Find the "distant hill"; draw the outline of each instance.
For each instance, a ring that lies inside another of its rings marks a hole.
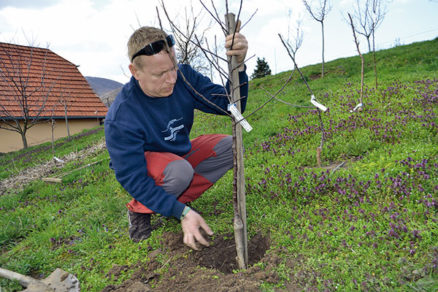
[[[123,86],[123,84],[119,82],[109,79],[97,77],[93,77],[87,76],[86,79],[92,88],[95,93],[100,97],[109,92],[119,88]]]
[[[121,91],[122,87],[120,87],[113,90],[107,92],[100,96],[99,96],[102,102],[108,107],[110,106],[119,92]]]

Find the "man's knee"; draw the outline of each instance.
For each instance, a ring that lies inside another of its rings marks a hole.
[[[210,157],[197,165],[195,172],[202,176],[211,182],[214,183],[226,173],[227,171],[233,167],[232,136],[226,136],[222,139],[214,146],[213,151],[215,152],[215,156]]]
[[[223,159],[227,160],[227,158],[230,159],[232,159],[233,155],[232,145],[233,141],[232,136],[226,136],[218,142],[213,149],[216,154],[216,156],[222,156]]]
[[[228,165],[230,169],[231,168],[233,167],[233,150],[232,148],[233,140],[232,136],[227,136],[220,140],[214,148],[215,153],[216,153],[217,160],[221,161],[221,164],[227,167],[224,165]]]
[[[165,191],[176,196],[178,196],[188,187],[191,182],[193,178],[194,171],[192,167],[188,161],[183,159],[181,160],[176,160],[169,163],[166,167],[163,173],[164,175],[163,184],[162,186]]]

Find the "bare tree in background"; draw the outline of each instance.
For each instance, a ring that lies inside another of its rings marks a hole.
[[[57,97],[58,103],[53,104],[51,109],[50,112],[51,112],[50,119],[49,123],[51,124],[51,134],[52,152],[55,158],[55,134],[56,116],[58,106],[61,106],[63,110],[64,114],[65,125],[66,127],[68,140],[72,139],[71,138],[70,130],[69,126],[68,117],[68,111],[71,106],[73,103],[73,99],[70,92],[66,92],[65,90],[62,90],[59,96]]]
[[[358,27],[355,26],[355,32],[362,35],[366,38],[368,46],[368,52],[371,52],[371,44],[370,39],[372,34],[373,28],[371,17],[371,11],[372,0],[356,0],[356,5],[353,15],[352,13],[353,18],[358,22]],[[348,13],[350,19],[352,14]],[[350,25],[352,20],[349,20]]]
[[[69,141],[71,138],[68,120],[68,113],[69,107],[73,104],[73,100],[71,94],[63,91],[62,90],[61,94],[58,99],[59,102],[63,108],[64,112],[64,116],[67,133],[68,139]]]
[[[378,87],[378,78],[376,61],[375,50],[375,32],[377,28],[381,23],[383,21],[385,14],[386,16],[387,9],[385,4],[385,0],[372,0],[372,11],[371,16],[372,28],[373,52],[373,59],[375,78],[375,82],[376,90]]]
[[[377,70],[375,54],[375,32],[378,27],[382,22],[386,13],[386,9],[385,0],[356,0],[356,7],[354,12],[352,18],[356,20],[359,26],[355,26],[355,30],[357,33],[362,35],[366,38],[368,46],[368,51],[373,53],[373,64],[375,76],[375,80],[376,88],[378,87]],[[371,44],[370,39],[372,39],[372,47]]]
[[[362,109],[363,105],[363,98],[364,78],[364,58],[360,51],[359,42],[357,38],[356,32],[356,28],[353,21],[352,17],[350,13],[348,13],[348,15],[353,34],[355,45],[361,60],[361,80],[360,99],[359,103],[353,110],[353,111]]]
[[[293,62],[294,66],[294,70],[292,72],[298,71],[309,92],[311,95],[311,99],[310,101],[317,109],[319,120],[319,125],[321,132],[321,138],[320,145],[316,149],[316,155],[317,163],[318,167],[321,167],[321,152],[322,152],[326,134],[325,133],[324,125],[321,113],[327,111],[326,107],[318,102],[317,101],[313,91],[306,80],[306,79],[298,66],[295,58],[290,49],[289,43],[288,45],[280,34],[278,34],[279,37],[289,56]]]
[[[291,17],[291,10],[289,10],[288,15],[288,33],[286,42],[285,42],[289,49],[294,59],[296,59],[296,54],[298,50],[301,46],[303,42],[302,19],[298,19],[296,22],[295,33],[291,38],[291,31],[290,27]]]
[[[29,53],[24,53],[17,48],[17,46],[11,45],[8,50],[4,45],[0,57],[0,83],[3,90],[14,93],[7,95],[8,101],[0,103],[0,128],[6,130],[16,132],[20,134],[22,139],[23,148],[27,148],[28,144],[26,135],[28,130],[43,120],[42,115],[45,110],[48,98],[56,82],[49,83],[46,78],[47,74],[47,52],[42,56],[43,60],[38,62],[42,69],[37,73],[31,70],[36,59],[35,52],[36,48],[31,47]]]
[[[303,2],[307,10],[314,20],[321,23],[322,41],[322,66],[321,77],[324,77],[325,52],[325,39],[324,26],[324,22],[327,16],[327,15],[331,9],[331,6],[329,0],[319,0],[319,4],[318,7],[311,7],[308,0],[303,0]]]
[[[187,6],[184,11],[184,17],[183,24],[178,24],[170,26],[176,42],[177,52],[177,58],[181,64],[189,64],[197,71],[205,75],[209,75],[212,80],[212,68],[208,62],[199,46],[192,41],[196,31],[200,41],[200,45],[204,45],[204,39],[207,29],[201,31],[199,26],[202,19],[202,11],[195,13],[192,5],[188,14]],[[167,10],[163,9],[168,20],[170,19],[167,14]],[[157,10],[158,18],[161,19],[159,13],[158,8]],[[161,30],[163,29],[162,24],[160,19]],[[164,8],[164,3],[162,0],[161,4]]]
[[[53,105],[50,111],[50,118],[49,122],[51,127],[51,143],[52,153],[55,158],[55,133],[54,135],[56,121],[55,120],[55,113],[57,105],[55,105],[57,104]]]

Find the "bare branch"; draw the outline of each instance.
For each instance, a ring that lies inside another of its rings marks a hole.
[[[189,64],[196,70],[205,74],[209,71],[208,62],[208,58],[204,59],[205,55],[202,51],[206,49],[202,48],[204,42],[206,42],[205,35],[206,29],[202,32],[201,36],[197,36],[194,32],[199,31],[199,19],[201,15],[201,12],[195,14],[192,7],[189,15],[186,8],[183,29],[179,29],[180,25],[176,25],[168,13],[163,1],[161,1],[161,5],[176,40],[178,57],[181,63],[185,64]],[[196,38],[196,42],[192,39]]]
[[[243,29],[252,19],[258,11],[258,9],[256,9],[246,22],[242,25],[241,24],[241,29]]]
[[[318,166],[320,166],[320,154],[322,150],[323,144],[324,146],[325,137],[325,133],[324,124],[322,118],[321,111],[318,107],[317,110],[319,119],[321,134],[321,140],[320,145],[317,149],[317,156]],[[295,59],[292,55],[282,37],[281,34],[278,34],[283,45],[286,49],[288,53],[294,64],[295,68],[300,74],[301,77],[305,84],[306,84],[307,88],[311,94],[311,96],[315,96],[312,90],[304,77],[304,76],[298,66]]]
[[[14,131],[20,134],[23,142],[23,147],[27,149],[27,140],[26,135],[27,131],[43,119],[41,116],[43,112],[47,112],[46,105],[48,99],[58,79],[54,80],[49,83],[47,80],[47,73],[48,53],[46,50],[40,62],[42,66],[39,77],[35,79],[35,74],[31,73],[36,58],[41,58],[41,56],[35,56],[35,52],[36,48],[30,46],[24,52],[17,46],[11,45],[7,48],[2,46],[2,52],[0,52],[0,81],[12,94],[7,95],[6,104],[0,104],[0,119],[3,123],[2,128],[10,131]],[[8,109],[12,105],[19,108],[20,115]]]
[[[328,2],[328,0],[323,0],[319,1],[320,6],[318,8],[320,9],[315,12],[313,8],[309,5],[309,1],[307,0],[303,0],[303,2],[307,10],[313,18],[317,21],[321,23],[322,41],[322,60],[321,64],[322,66],[321,75],[322,79],[324,77],[325,53],[325,44],[324,25],[324,21],[328,13],[331,9],[331,4],[326,2]]]
[[[303,3],[306,9],[312,17],[315,20],[319,22],[324,22],[325,18],[332,8],[331,3],[328,3],[328,0],[324,0],[320,1],[319,6],[320,7],[311,7],[308,0],[303,0]]]
[[[159,25],[161,30],[163,30],[163,28],[160,15],[158,8],[159,7],[156,7],[157,17],[159,21]]]
[[[224,25],[221,21],[213,2],[213,0],[211,0],[211,2],[215,13],[214,15],[203,2],[204,1],[200,0],[201,5],[204,7],[204,8],[211,16],[216,22],[216,23],[220,25],[222,30],[224,33],[225,34],[227,30]]]
[[[218,106],[214,103],[209,100],[196,90],[189,82],[181,71],[179,71],[179,72],[182,77],[184,81],[195,93],[197,95],[203,100],[209,104],[214,108],[221,112],[225,115],[231,116],[228,112],[224,110],[220,107]]]
[[[305,108],[313,108],[312,106],[308,106],[300,105],[292,104],[281,99],[277,97],[275,97],[275,101],[276,100],[282,103],[283,103],[292,107]]]
[[[288,47],[282,37],[281,34],[278,34],[283,45],[286,49],[288,54],[292,60],[294,64],[295,68],[299,73],[303,81],[307,87],[307,88],[311,94],[311,95],[315,95],[314,94],[312,90],[306,80],[303,74],[299,68],[296,62],[295,58],[290,51]]]
[[[290,82],[292,79],[293,75],[295,71],[293,69],[290,74],[289,77],[280,89],[272,95],[267,90],[263,88],[265,92],[271,97],[260,106],[249,114],[244,117],[244,119],[245,119],[251,116],[257,112],[262,109],[269,103],[273,100],[277,98],[277,94],[278,96],[285,88]],[[236,121],[239,122],[241,121]]]
[[[353,33],[354,40],[356,47],[357,50],[361,60],[361,81],[360,100],[360,104],[363,105],[363,100],[362,102],[363,96],[364,78],[364,59],[360,51],[359,44],[359,42],[356,36],[355,27],[352,17],[350,13],[348,13],[348,18],[349,16],[350,23]]]
[[[290,20],[288,23],[288,38],[286,42],[286,43],[294,58],[295,59],[297,51],[301,47],[303,40],[302,21],[301,19],[300,19],[296,21],[296,31],[295,35],[291,40],[290,35]],[[289,11],[288,15],[289,21],[291,17],[291,11]]]

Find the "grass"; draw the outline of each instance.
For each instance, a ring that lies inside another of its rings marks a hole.
[[[322,153],[322,167],[316,167],[316,150],[321,138],[317,112],[312,108],[292,107],[275,100],[247,119],[255,130],[244,134],[248,225],[250,236],[260,230],[271,232],[271,250],[283,258],[278,270],[281,280],[276,284],[263,283],[263,289],[270,291],[291,279],[303,289],[334,290],[433,291],[438,289],[438,197],[438,137],[437,133],[438,95],[438,39],[377,52],[379,87],[375,88],[370,54],[365,55],[367,64],[365,77],[364,110],[351,114],[351,109],[358,103],[360,83],[360,61],[358,57],[335,60],[326,64],[326,78],[318,79],[320,65],[301,68],[319,101],[331,109],[322,115],[327,136]],[[78,275],[83,291],[101,291],[106,285],[119,283],[131,276],[129,271],[116,281],[105,277],[112,265],[129,265],[147,260],[147,250],[160,248],[159,235],[166,230],[181,230],[177,222],[169,221],[146,242],[135,244],[128,239],[125,203],[131,198],[116,181],[105,161],[64,176],[62,185],[33,181],[20,190],[9,189],[0,198],[0,225],[1,267],[32,276],[46,276],[58,267]],[[232,216],[231,189],[232,173],[228,174],[194,203],[194,207],[204,211],[205,219],[218,235],[232,232],[230,222]],[[7,178],[51,158],[50,143],[9,154],[0,157],[0,178]],[[291,72],[282,73],[251,81],[247,114],[252,112],[282,86]],[[192,137],[207,133],[232,133],[228,118],[197,113]],[[59,140],[56,146],[56,157],[84,149],[103,140],[103,133],[98,128],[93,135],[76,135],[73,141]],[[278,97],[294,105],[309,106],[309,93],[296,72],[293,80]],[[108,158],[106,151],[102,151],[79,162],[70,161],[60,172],[71,170],[91,162]],[[20,285],[0,279],[0,286],[7,291],[18,290]],[[161,254],[162,263],[166,263],[166,254]],[[215,210],[223,211],[218,215],[213,215]],[[345,163],[334,172],[333,168]]]
[[[91,130],[84,131],[71,137],[71,140],[64,138],[55,141],[55,153],[52,152],[52,147],[51,143],[47,143],[34,147],[30,147],[19,151],[13,152],[0,156],[0,180],[11,176],[16,175],[22,170],[42,163],[53,158],[53,156],[62,157],[73,152],[77,152],[88,147],[90,144],[94,144],[98,140],[104,139],[104,132],[102,127],[97,127]],[[95,133],[95,135],[89,135]]]

